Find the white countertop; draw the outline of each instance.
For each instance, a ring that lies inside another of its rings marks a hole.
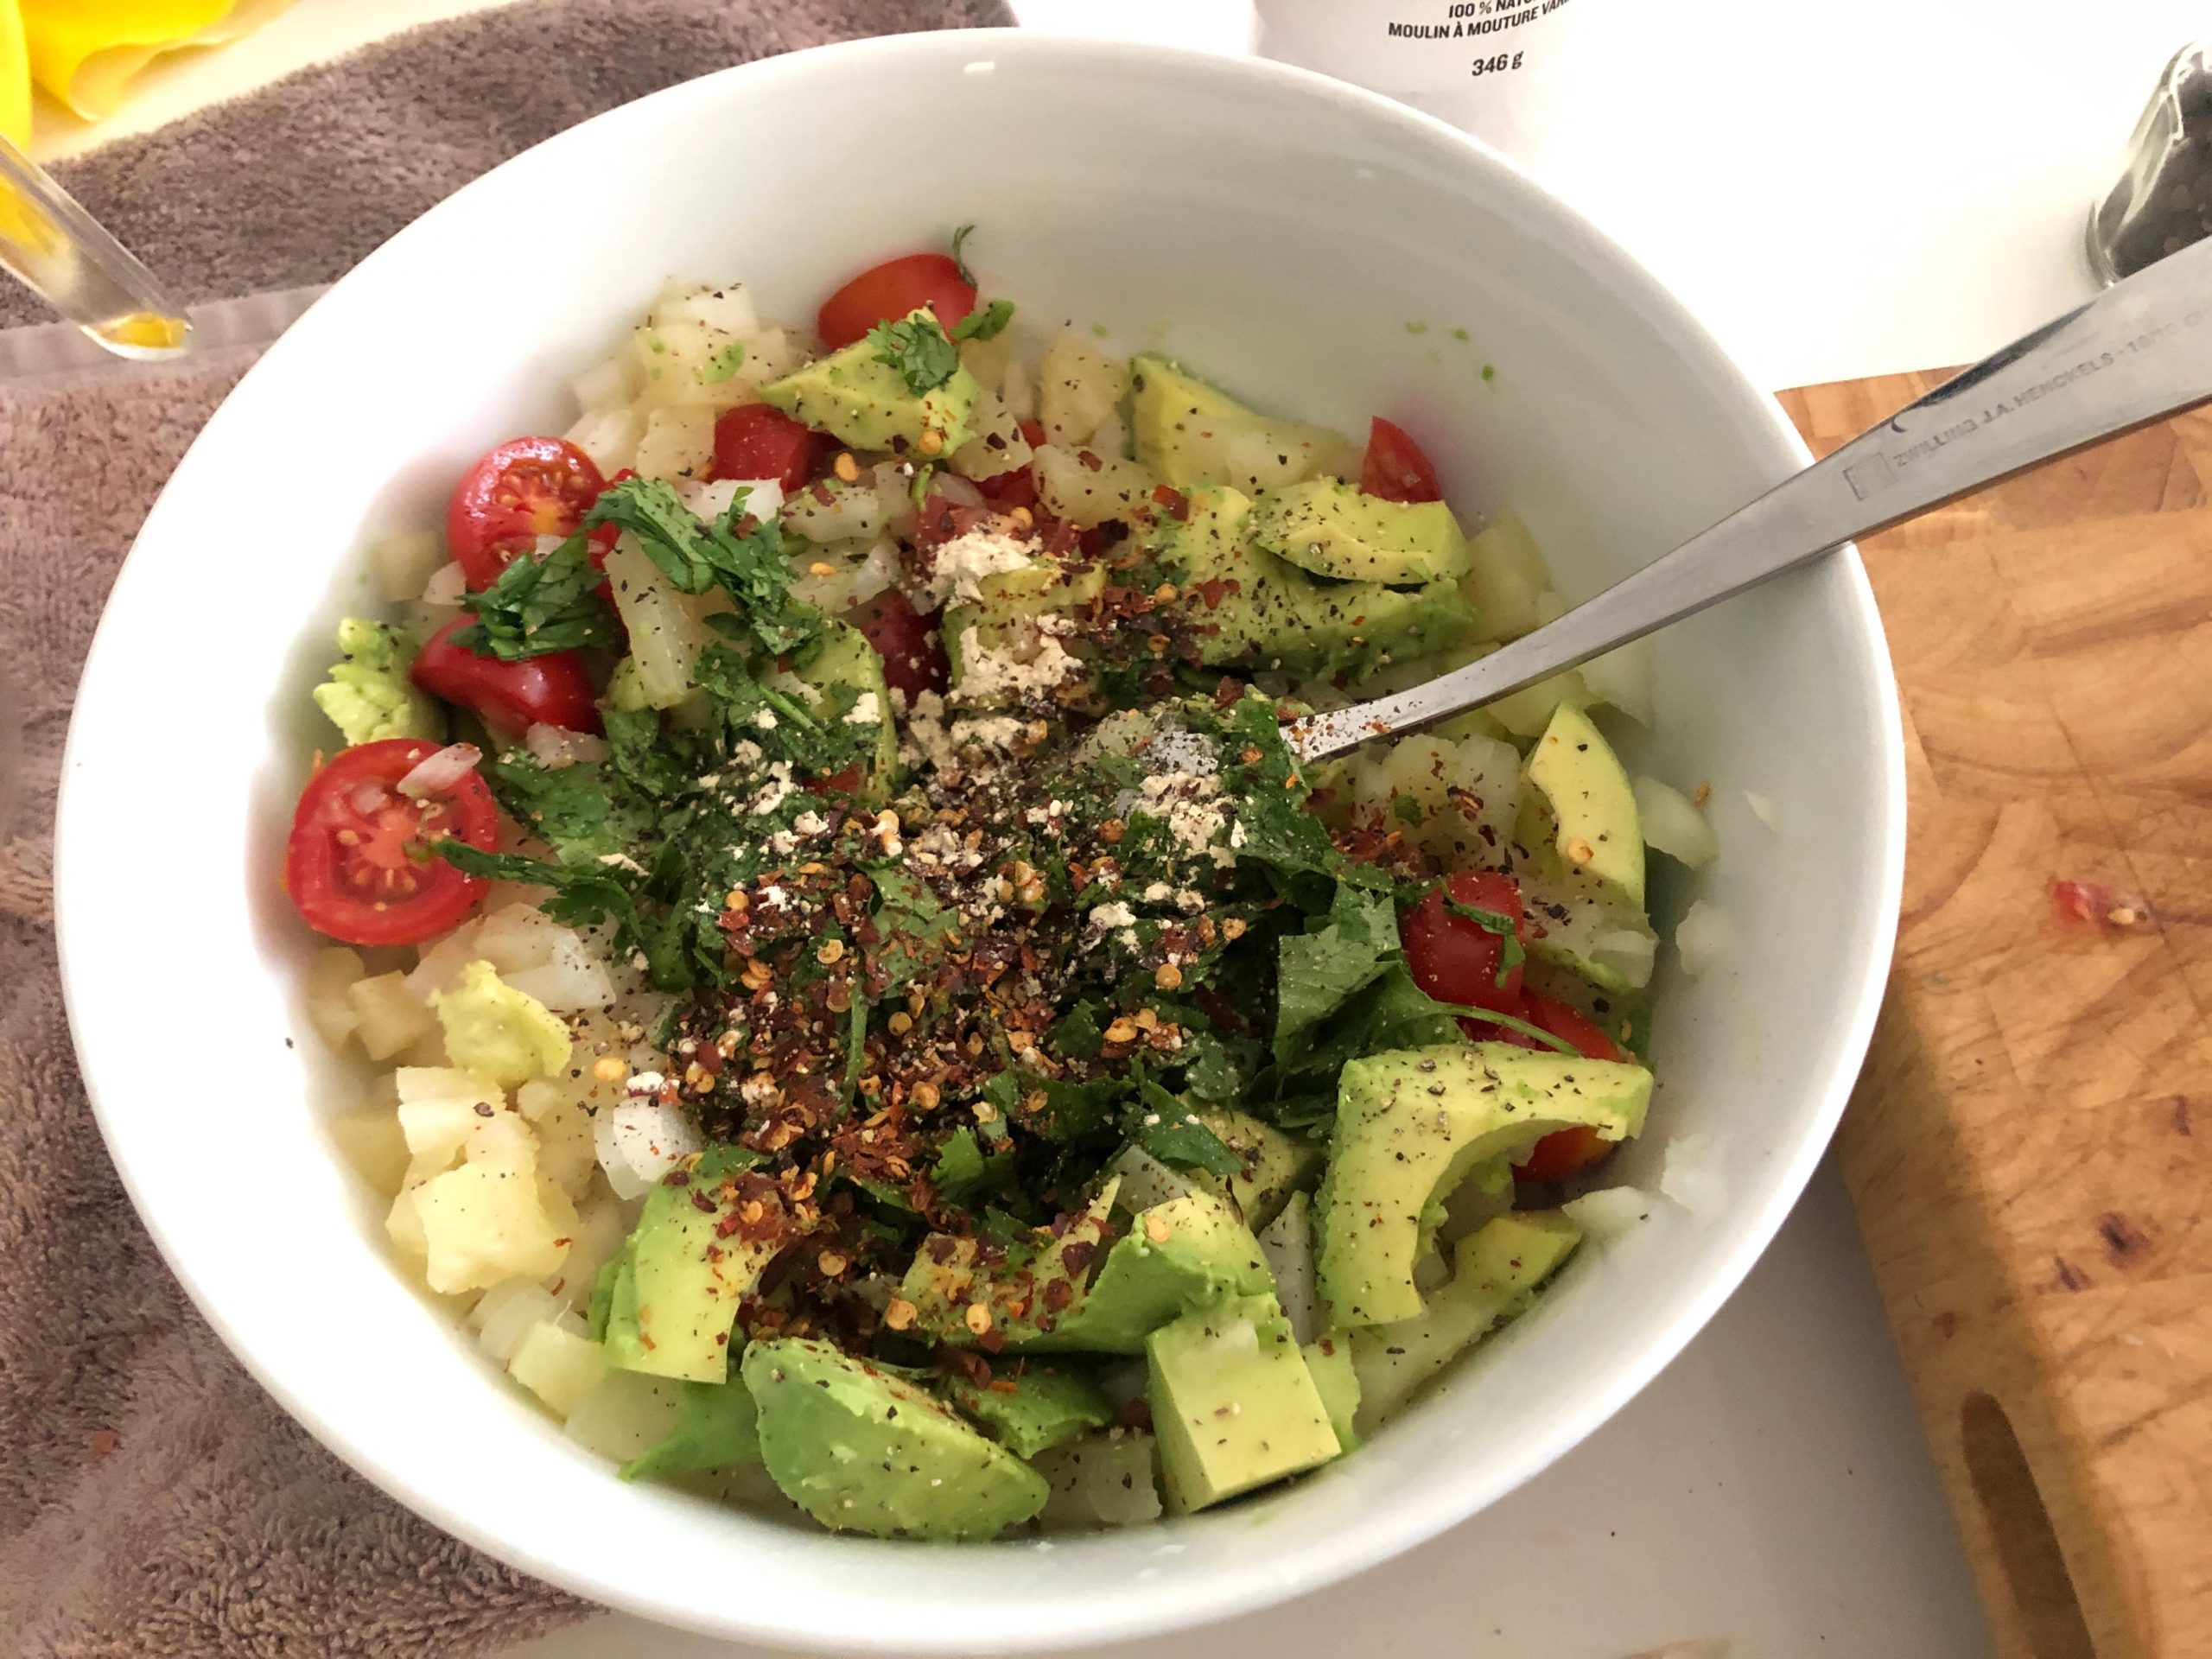
[[[1763,384],[1777,387],[1968,361],[2090,295],[2079,238],[2087,202],[2116,177],[2120,149],[2160,67],[2203,21],[2199,0],[2143,0],[2087,9],[2074,0],[1934,0],[1885,11],[1758,0],[1707,0],[1700,7],[1578,0],[1617,13],[1587,61],[1586,98],[1531,140],[1522,161],[1666,280]],[[1840,1183],[1824,1172],[1754,1275],[1687,1353],[1606,1429],[1518,1494],[1413,1555],[1278,1611],[1143,1646],[1148,1659],[1249,1659],[1376,1650],[1490,1659],[1610,1659],[1671,1648],[1700,1659],[1952,1659],[1990,1646]],[[303,1],[253,41],[166,66],[121,121],[96,134],[47,118],[36,149],[58,157],[119,130],[141,130],[384,33],[488,0]],[[1027,25],[1243,51],[1253,36],[1245,0],[1015,0]],[[609,1614],[513,1651],[503,1659],[734,1659],[750,1652]]]

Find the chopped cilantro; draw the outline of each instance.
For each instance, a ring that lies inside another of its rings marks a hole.
[[[597,592],[602,578],[592,563],[588,538],[581,534],[570,537],[540,559],[526,553],[512,557],[490,588],[462,596],[462,606],[478,619],[454,633],[451,642],[475,652],[512,661],[585,646],[617,645],[621,638],[615,619]]]
[[[1307,1052],[1314,1030],[1399,958],[1399,945],[1395,906],[1389,897],[1340,886],[1324,924],[1305,933],[1285,935],[1279,943],[1278,1007],[1272,1046],[1277,1061],[1294,1062]]]
[[[997,337],[1009,323],[1014,313],[1013,302],[1001,299],[994,299],[972,310],[951,328],[950,338],[956,341],[969,340],[988,340]]]
[[[740,533],[748,493],[741,487],[727,510],[709,524],[693,514],[666,481],[634,477],[608,486],[585,517],[585,529],[612,523],[633,536],[656,567],[680,593],[696,595],[719,587],[735,605],[725,627],[753,649],[772,655],[784,654],[819,632],[823,620],[817,609],[791,596],[795,568],[785,550],[780,528],[773,520]]]
[[[1519,941],[1517,927],[1513,918],[1501,912],[1468,905],[1451,898],[1446,892],[1447,910],[1495,935],[1501,941],[1500,958],[1494,982],[1501,989],[1506,986],[1511,970],[1523,964],[1527,954]]]
[[[712,355],[700,373],[700,379],[706,384],[720,384],[731,378],[746,361],[746,348],[742,340],[734,340]]]
[[[867,338],[875,346],[877,359],[897,371],[912,394],[920,397],[948,382],[960,368],[957,350],[936,320],[925,313],[880,323],[869,330]]]
[[[1393,798],[1392,810],[1395,816],[1402,822],[1410,826],[1417,826],[1423,822],[1426,815],[1420,804],[1409,796],[1399,795]]]
[[[976,283],[976,278],[965,263],[963,247],[968,238],[974,233],[976,226],[970,223],[960,226],[953,232],[950,247],[951,257],[961,281],[973,287]]]

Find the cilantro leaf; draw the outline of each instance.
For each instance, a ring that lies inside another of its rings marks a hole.
[[[482,769],[501,805],[519,823],[553,846],[556,861],[565,867],[598,865],[607,855],[629,855],[653,830],[654,812],[617,779],[610,779],[601,763],[583,762],[559,768],[547,768],[520,750],[486,760]]]
[[[1313,1031],[1400,957],[1395,906],[1388,897],[1339,885],[1325,924],[1303,933],[1285,935],[1278,943],[1277,1014],[1272,1048],[1278,1061],[1297,1063],[1310,1047]]]
[[[1002,333],[1012,319],[1015,308],[1012,302],[1002,299],[995,299],[974,309],[952,327],[950,338],[956,341],[972,340],[982,341],[994,339]]]
[[[734,340],[712,355],[698,376],[702,383],[710,385],[722,383],[731,378],[742,365],[746,359],[746,348],[742,340]]]
[[[931,1181],[942,1191],[951,1193],[981,1183],[988,1171],[983,1154],[973,1132],[964,1125],[956,1129],[940,1147],[931,1170]]]
[[[1402,959],[1388,962],[1379,975],[1305,1035],[1295,1055],[1280,1062],[1276,1078],[1281,1085],[1294,1075],[1300,1089],[1324,1079],[1332,1087],[1336,1074],[1349,1060],[1393,1049],[1459,1043],[1467,1040],[1458,1022],[1458,1009],[1431,998],[1417,986]]]
[[[898,372],[911,391],[919,397],[945,384],[961,367],[957,349],[933,316],[920,314],[879,323],[866,336],[875,347],[878,359]]]
[[[692,673],[733,735],[751,739],[810,772],[825,777],[840,770],[874,744],[875,728],[846,724],[842,718],[826,718],[799,695],[763,683],[754,676],[744,658],[728,645],[717,644],[702,650]],[[825,697],[825,708],[834,714],[834,707]]]
[[[883,939],[874,953],[874,964],[883,978],[880,990],[871,986],[871,994],[888,999],[900,991],[924,970],[953,931],[956,916],[925,883],[896,866],[886,866],[870,872],[879,899],[873,919]]]
[[[1211,1129],[1190,1116],[1167,1095],[1175,1116],[1160,1112],[1156,1122],[1138,1125],[1134,1138],[1143,1151],[1161,1163],[1177,1170],[1201,1172],[1225,1179],[1243,1173],[1243,1160]]]
[[[719,587],[735,606],[734,615],[712,619],[717,626],[764,655],[783,655],[819,632],[823,619],[817,607],[794,599],[790,592],[795,572],[777,522],[759,524],[740,535],[748,492],[740,488],[728,508],[709,524],[697,518],[664,480],[633,477],[612,486],[600,496],[583,520],[586,530],[611,522],[632,536],[657,568],[679,592],[696,595]]]
[[[961,281],[973,287],[977,280],[964,261],[963,244],[977,227],[973,223],[959,226],[952,234],[950,250],[951,257]]]
[[[510,561],[490,588],[462,596],[462,606],[478,620],[454,633],[453,642],[475,652],[512,661],[588,645],[613,645],[620,639],[615,620],[596,591],[602,579],[592,563],[588,539],[579,533],[539,559],[524,553]]]
[[[1517,928],[1513,918],[1502,912],[1469,905],[1451,898],[1447,890],[1446,898],[1447,910],[1497,937],[1501,944],[1499,963],[1494,978],[1498,988],[1506,988],[1511,970],[1523,963],[1527,954],[1519,941]]]

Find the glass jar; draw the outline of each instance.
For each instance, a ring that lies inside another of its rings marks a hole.
[[[2092,207],[2088,226],[2088,254],[2093,271],[2107,286],[2212,233],[2212,43],[2198,42],[2183,48],[2168,65],[2131,139],[2127,172],[2112,191]]]

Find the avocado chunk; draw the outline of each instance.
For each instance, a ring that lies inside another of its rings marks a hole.
[[[989,1538],[1037,1515],[1050,1493],[1045,1479],[1012,1452],[987,1438],[914,1381],[810,1338],[784,1338],[750,1344],[741,1362],[742,1382],[758,1404],[760,1453],[770,1476],[786,1496],[828,1528],[877,1535],[949,1541]]]
[[[1320,1284],[1335,1323],[1339,1328],[1392,1324],[1421,1313],[1413,1271],[1432,1221],[1452,1191],[1477,1167],[1561,1128],[1587,1125],[1610,1141],[1637,1134],[1649,1098],[1652,1077],[1643,1067],[1489,1042],[1397,1050],[1356,1060],[1343,1067],[1328,1169],[1320,1192]]]
[[[1050,692],[1075,677],[1072,662],[1059,640],[1074,631],[1071,620],[1080,607],[1096,602],[1104,593],[1107,571],[1096,563],[1069,563],[1051,556],[1039,556],[1023,567],[986,574],[976,582],[977,600],[945,607],[938,629],[947,653],[953,699],[973,707],[995,707],[1019,701],[1027,691]]]
[[[1498,1217],[1461,1241],[1455,1250],[1453,1277],[1432,1293],[1420,1313],[1408,1320],[1352,1333],[1347,1344],[1355,1376],[1357,1433],[1370,1435],[1457,1356],[1496,1324],[1520,1312],[1579,1244],[1581,1230],[1560,1211],[1525,1211]]]
[[[1032,1367],[981,1386],[964,1377],[956,1377],[948,1389],[954,1404],[991,1438],[1026,1459],[1090,1430],[1106,1427],[1115,1416],[1113,1405],[1091,1376],[1071,1369]]]
[[[724,1382],[687,1382],[679,1385],[682,1414],[664,1437],[620,1469],[624,1480],[688,1473],[711,1473],[760,1460],[758,1411],[740,1376],[734,1374]]]
[[[1241,1161],[1241,1172],[1226,1179],[1225,1192],[1247,1225],[1256,1232],[1272,1224],[1294,1194],[1310,1185],[1320,1172],[1324,1150],[1318,1145],[1243,1112],[1226,1108],[1198,1109],[1193,1115],[1202,1125],[1212,1131]],[[1201,1173],[1191,1178],[1203,1185],[1217,1185],[1217,1178]]]
[[[1357,1423],[1362,1397],[1361,1381],[1354,1363],[1353,1339],[1338,1333],[1328,1333],[1303,1346],[1302,1352],[1342,1451],[1349,1452],[1359,1444]]]
[[[1406,587],[1464,578],[1469,568],[1468,543],[1456,518],[1445,502],[1403,503],[1373,496],[1335,479],[1312,479],[1258,497],[1249,524],[1251,542],[1315,575]]]
[[[874,339],[867,336],[760,389],[762,399],[812,429],[826,432],[849,446],[868,449],[914,449],[948,455],[972,436],[968,418],[980,393],[977,384],[965,368],[956,368],[944,382],[924,393],[915,393],[897,366],[885,360]],[[899,321],[942,333],[931,313],[921,308]],[[928,433],[938,435],[934,448],[925,443]]]
[[[757,1155],[737,1147],[719,1146],[702,1153],[679,1185],[664,1179],[649,1192],[639,1222],[618,1257],[605,1302],[604,1341],[607,1362],[620,1368],[674,1378],[721,1384],[729,1375],[729,1338],[741,1300],[751,1294],[779,1246],[775,1240],[749,1243],[717,1233],[725,1203],[717,1191],[725,1180],[753,1166]]]
[[[555,1075],[568,1065],[573,1042],[566,1023],[535,998],[505,983],[487,960],[466,963],[453,990],[433,992],[429,999],[442,1028],[447,1052],[455,1065],[503,1089],[514,1089],[537,1077]]]
[[[1131,363],[1132,437],[1136,458],[1166,482],[1184,488],[1207,484],[1227,484],[1245,491],[1280,487],[1351,464],[1351,447],[1339,435],[1325,428],[1266,416],[1157,355],[1140,354]]]
[[[1548,802],[1556,825],[1554,848],[1568,868],[1584,873],[1623,905],[1641,914],[1645,895],[1644,844],[1631,784],[1611,748],[1584,709],[1571,703],[1560,704],[1523,766],[1527,780]]]
[[[820,706],[824,716],[874,734],[863,798],[872,802],[887,798],[898,768],[898,737],[886,681],[884,660],[859,628],[833,620],[791,658],[791,673],[820,695]]]
[[[394,738],[437,738],[446,724],[435,702],[412,684],[410,671],[416,653],[395,626],[349,617],[340,622],[335,638],[343,658],[310,694],[317,706],[339,728],[348,746]]]
[[[1254,666],[1294,673],[1344,672],[1354,679],[1390,661],[1427,655],[1462,643],[1476,621],[1456,582],[1440,581],[1414,588],[1398,588],[1371,582],[1332,582],[1317,578],[1251,542],[1249,533],[1251,499],[1234,488],[1216,487],[1192,494],[1183,522],[1166,519],[1158,556],[1182,590],[1168,613],[1208,664]]]
[[[1327,1462],[1339,1453],[1339,1441],[1306,1363],[1272,1295],[1221,1298],[1154,1332],[1147,1340],[1148,1397],[1159,1445],[1165,1500],[1172,1513],[1189,1513]]]
[[[1098,1262],[1101,1241],[1110,1234],[1106,1213],[1120,1185],[1116,1180],[1058,1238],[1027,1262],[1011,1251],[1004,1264],[979,1268],[976,1241],[939,1236],[925,1241],[904,1278],[899,1294],[917,1307],[918,1327],[958,1346],[996,1346],[1022,1351],[1143,1352],[1146,1336],[1198,1303],[1221,1296],[1269,1293],[1273,1285],[1256,1240],[1224,1198],[1198,1189],[1143,1210]],[[987,1325],[972,1311],[979,1306],[992,1316]]]

